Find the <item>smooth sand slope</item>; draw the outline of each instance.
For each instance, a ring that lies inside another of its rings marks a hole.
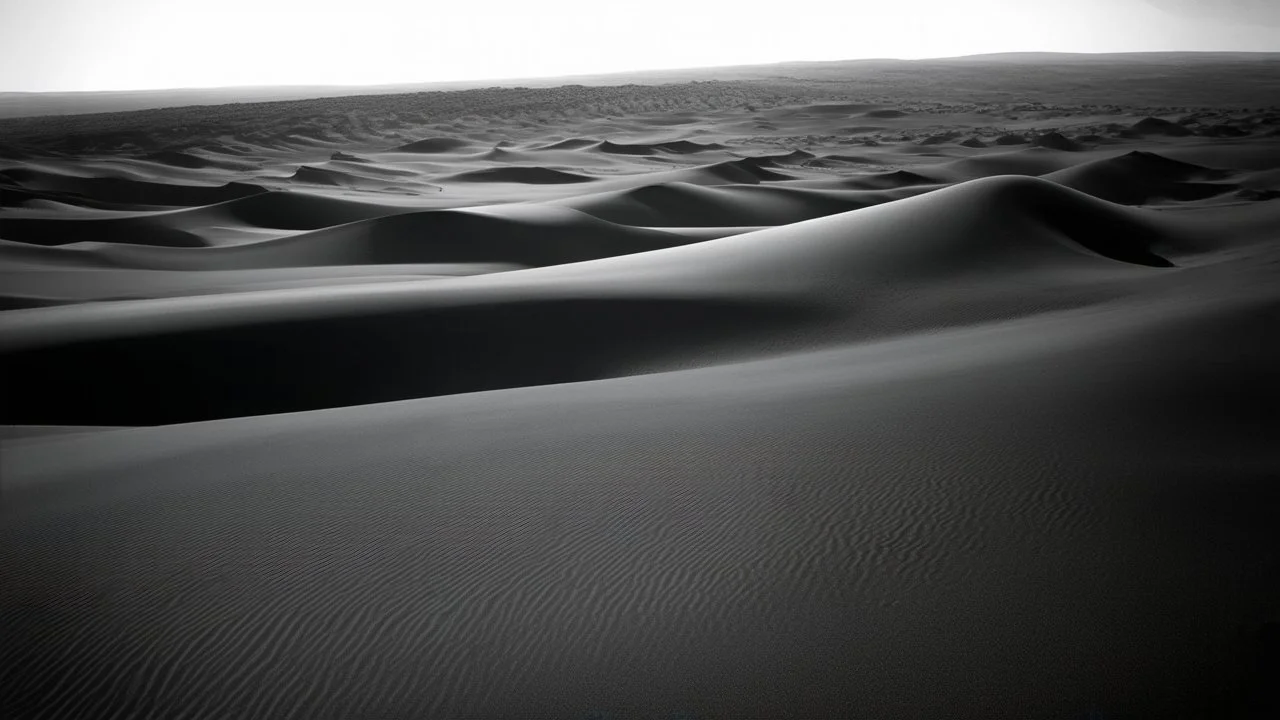
[[[338,128],[329,114],[149,148],[143,113],[128,148],[70,154],[33,136],[14,144],[0,165],[0,344],[4,376],[0,569],[0,715],[17,718],[1266,718],[1279,711],[1266,691],[1280,674],[1279,427],[1280,297],[1280,114],[1254,108],[964,107],[846,98],[750,105],[709,95],[699,107],[548,115],[547,104],[447,122]]]

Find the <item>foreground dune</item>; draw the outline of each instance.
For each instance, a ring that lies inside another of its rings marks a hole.
[[[374,718],[483,717],[890,718],[1267,717],[1277,646],[1277,362],[1280,358],[1278,147],[1261,115],[1206,114],[1202,123],[1081,113],[1079,123],[980,125],[965,111],[850,100],[586,119],[532,130],[509,112],[471,134],[431,128],[338,141],[305,124],[187,147],[65,156],[31,140],[0,168],[0,357],[4,357],[2,575],[5,640],[0,646],[0,705],[11,718],[151,717]],[[791,138],[872,123],[884,131],[803,144]]]

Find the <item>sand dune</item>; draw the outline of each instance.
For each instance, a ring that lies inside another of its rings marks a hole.
[[[616,143],[608,140],[604,140],[593,146],[592,150],[599,152],[622,155],[651,155],[656,152],[656,148],[648,144],[634,144]]]
[[[1193,134],[1190,130],[1181,125],[1160,118],[1148,117],[1135,123],[1127,129],[1127,133],[1136,136],[1149,135],[1184,136]]]
[[[152,161],[171,166],[192,169],[201,169],[218,168],[228,170],[246,169],[251,166],[246,164],[198,155],[188,152],[169,150],[144,155],[143,159]]]
[[[1004,174],[1038,176],[1073,166],[1081,161],[1072,154],[1049,148],[1036,147],[1020,150],[1001,150],[956,160],[950,160],[925,167],[923,171],[953,181],[959,181]]]
[[[1236,190],[1238,186],[1230,183],[1205,181],[1220,181],[1227,173],[1165,158],[1155,153],[1135,151],[1121,156],[1089,162],[1046,174],[1044,178],[1113,202],[1135,205],[1157,200],[1191,201],[1214,197]]]
[[[0,235],[7,239],[24,243],[57,245],[84,242],[144,244],[172,247],[200,247],[206,244],[200,236],[192,232],[160,222],[150,222],[146,216],[102,219],[69,219],[63,220],[16,218],[0,218]]]
[[[818,191],[736,184],[719,187],[682,182],[668,182],[620,191],[609,191],[551,202],[577,209],[589,215],[613,222],[629,225],[665,227],[710,227],[748,225],[776,225],[799,221],[887,201],[891,197],[884,195],[835,195]]]
[[[1000,87],[970,103],[979,71],[947,63],[860,87],[805,66],[774,68],[792,79],[621,87],[512,88],[206,109],[42,120],[10,121],[0,156],[0,431],[4,518],[0,526],[0,715],[17,718],[656,718],[1264,718],[1279,634],[1276,428],[1280,250],[1280,110],[1215,103],[1083,104],[1032,92],[1068,70],[1013,56],[981,65]],[[1236,98],[1259,81],[1249,73],[1197,86]],[[1156,96],[1120,76],[1093,95]]]
[[[240,222],[260,227],[294,230],[311,230],[400,212],[404,209],[371,202],[319,196],[298,192],[268,192],[198,209],[183,211],[183,215],[173,214],[164,217],[190,219],[192,225],[213,224],[224,222]]]
[[[654,147],[669,152],[679,154],[688,154],[725,149],[727,146],[716,143],[699,143],[686,140],[678,140],[654,144]]]
[[[123,216],[47,218],[0,217],[0,238],[42,245],[60,245],[85,242],[150,245],[165,247],[197,247],[210,245],[208,228],[234,226],[243,229],[262,228],[292,230],[311,230],[405,211],[401,209],[372,204],[283,192],[264,192],[235,200],[186,210],[136,213]]]
[[[1082,149],[1082,145],[1072,140],[1057,132],[1051,132],[1040,135],[1038,135],[1031,139],[1031,144],[1035,146],[1056,150],[1069,151],[1076,151]]]
[[[512,218],[461,211],[433,211],[396,214],[247,243],[197,249],[152,246],[144,247],[109,244],[80,249],[79,253],[95,256],[114,266],[141,269],[190,270],[217,270],[362,264],[490,262],[512,263],[528,266],[572,262],[683,244],[684,237],[656,230],[622,226],[566,209],[546,208],[533,217]]]
[[[37,170],[14,168],[0,171],[5,176],[29,192],[54,199],[67,199],[73,202],[80,197],[101,202],[167,206],[192,206],[210,204],[243,197],[263,192],[263,188],[236,182],[232,182],[217,186],[192,186],[158,182],[146,182],[119,178],[77,177]]]
[[[165,270],[116,267],[92,261],[106,258],[82,255],[66,258],[28,257],[25,263],[9,263],[0,275],[6,294],[0,298],[11,309],[64,305],[92,301],[108,301],[330,286],[443,278],[522,269],[521,265],[494,263],[414,263],[306,266],[302,267],[239,268],[232,270]],[[115,267],[111,272],[85,273],[85,267]],[[0,257],[11,262],[15,257],[0,247]]]
[[[857,177],[844,181],[845,185],[866,189],[884,189],[936,184],[936,181],[922,174],[904,170],[899,170],[890,172]]]
[[[455,138],[427,138],[398,146],[394,149],[399,152],[422,153],[426,154],[455,152],[469,147],[471,143]]]
[[[371,177],[367,175],[342,169],[337,169],[329,167],[304,166],[300,167],[289,179],[295,183],[372,190],[376,191],[388,188],[386,178]]]
[[[330,155],[330,160],[352,162],[369,162],[369,159],[357,155],[340,151],[336,151]]]
[[[548,144],[532,148],[532,150],[573,150],[591,147],[597,145],[599,141],[586,138],[570,138]]]
[[[587,176],[544,167],[507,167],[505,168],[489,168],[464,172],[439,178],[437,180],[457,182],[494,182],[536,184],[557,184],[590,182],[594,179]]]
[[[518,261],[537,266],[614,255],[605,263],[578,265],[555,293],[544,279],[505,275],[499,284],[458,288],[440,283],[383,290],[376,286],[352,288],[342,296],[319,298],[309,291],[262,296],[251,309],[238,297],[190,303],[120,306],[109,324],[86,326],[76,313],[47,314],[37,327],[20,317],[8,326],[0,316],[0,334],[26,351],[9,353],[9,368],[28,380],[3,411],[5,424],[49,424],[70,412],[76,425],[157,424],[596,378],[621,359],[587,351],[597,341],[616,351],[655,353],[664,327],[675,345],[716,338],[718,327],[767,334],[774,307],[798,316],[829,314],[818,292],[832,280],[865,292],[884,283],[951,282],[976,272],[1007,277],[1029,271],[1110,268],[1113,261],[1162,268],[1173,264],[1153,251],[1162,239],[1157,222],[1041,180],[1000,176],[880,207],[701,243],[684,250],[623,259],[622,237],[644,238],[654,248],[662,233],[565,218],[560,212],[542,222],[543,243],[511,235],[524,225],[466,213],[437,212],[394,216],[253,245],[209,251],[229,258],[198,258],[204,267],[226,267]],[[161,393],[165,409],[153,416],[142,403],[124,401],[143,378],[131,378],[133,356],[186,366],[182,386]],[[744,281],[806,293],[767,304],[723,290]],[[574,334],[547,342],[540,362],[516,349],[528,345],[527,332],[546,334],[563,325]],[[353,382],[331,393],[324,390],[333,376],[349,374],[369,378],[381,392],[369,394]],[[270,353],[288,373],[276,377],[251,370],[259,353]],[[93,374],[76,383],[70,369],[82,363],[116,379],[104,389]],[[144,320],[157,312],[183,318],[181,327],[169,332]],[[51,403],[44,385],[56,380],[74,406]],[[496,353],[514,366],[485,371],[477,360]],[[468,380],[459,385],[440,379],[463,367]],[[572,372],[582,356],[594,356],[590,371]],[[427,343],[415,354],[405,342],[408,333]],[[328,346],[352,347],[356,357],[337,356]],[[707,318],[681,331],[675,318]],[[275,387],[284,387],[295,404],[276,398]],[[296,318],[299,297],[314,301]],[[528,281],[536,284],[532,296],[517,290]],[[387,313],[359,311],[383,302]],[[608,330],[636,342],[604,338]],[[123,338],[110,335],[111,323],[123,329]],[[242,360],[238,347],[256,349]],[[722,298],[709,304],[699,293]],[[449,327],[467,328],[455,338]],[[665,278],[664,288],[648,278]]]

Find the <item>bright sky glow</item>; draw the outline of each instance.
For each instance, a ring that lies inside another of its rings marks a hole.
[[[636,70],[875,57],[916,58],[1017,51],[1108,52],[1182,50],[1280,51],[1280,0],[909,0],[783,0],[647,0],[638,3],[607,0],[455,0],[440,2],[421,0],[0,0],[0,91],[108,90],[262,85],[334,85],[522,78]]]

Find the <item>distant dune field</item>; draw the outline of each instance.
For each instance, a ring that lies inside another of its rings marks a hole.
[[[982,59],[986,90],[947,85],[975,71],[964,59],[917,66],[897,82],[824,81],[825,66],[790,82],[745,68],[714,82],[480,89],[0,120],[0,356],[3,360],[0,714],[15,718],[1266,718],[1280,667],[1280,483],[1280,107],[1250,101],[1274,56],[1076,58],[1071,73],[1092,73],[1094,87],[1000,85],[1003,76],[1052,77],[1050,57]],[[1185,82],[1131,86],[1160,68]]]

